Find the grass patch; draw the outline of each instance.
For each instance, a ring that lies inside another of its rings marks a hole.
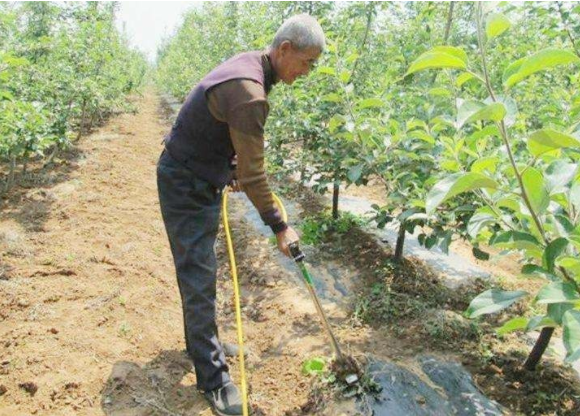
[[[341,212],[337,219],[333,218],[330,210],[325,210],[314,215],[304,218],[300,224],[301,236],[301,242],[310,245],[318,245],[328,239],[329,235],[334,233],[339,234],[343,234],[347,233],[355,227],[359,227],[365,224],[366,220],[359,216],[348,212]]]

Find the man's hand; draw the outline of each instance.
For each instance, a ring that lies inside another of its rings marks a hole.
[[[228,185],[231,191],[234,192],[241,192],[241,188],[238,181],[236,179],[232,179]]]
[[[299,241],[299,237],[297,233],[289,225],[287,229],[276,234],[277,242],[278,247],[281,252],[288,257],[291,257],[289,246],[291,243]]]

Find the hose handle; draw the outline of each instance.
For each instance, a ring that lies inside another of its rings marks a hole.
[[[298,241],[297,241],[290,243],[288,246],[292,257],[295,262],[300,262],[304,260],[305,256],[305,255],[300,249]]]

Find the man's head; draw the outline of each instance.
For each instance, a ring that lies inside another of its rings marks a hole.
[[[292,17],[286,20],[277,32],[270,47],[270,54],[274,68],[279,78],[286,84],[292,84],[299,76],[303,76],[308,74],[325,47],[325,37],[321,27],[316,19],[306,14],[300,14]]]

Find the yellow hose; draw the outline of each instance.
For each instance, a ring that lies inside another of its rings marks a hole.
[[[241,310],[240,293],[238,281],[236,261],[230,232],[227,206],[229,191],[227,186],[224,192],[222,202],[222,211],[224,230],[225,228],[226,241],[232,276],[234,289],[235,310],[239,351],[241,385],[243,406],[243,416],[248,416],[249,412],[245,368],[243,340],[243,334]],[[274,193],[272,195],[281,212],[283,220],[287,223],[287,213],[281,200]]]
[[[248,416],[248,403],[244,356],[243,339],[242,318],[241,314],[240,297],[236,263],[229,225],[227,206],[229,188],[226,188],[223,195],[222,206],[223,222],[226,236],[226,240],[234,288],[235,307],[237,331],[239,350],[240,372],[243,407],[243,416]]]
[[[287,213],[284,206],[282,202],[277,195],[273,193],[272,195],[274,200],[278,206],[281,212],[282,216],[284,222],[288,222]]]

